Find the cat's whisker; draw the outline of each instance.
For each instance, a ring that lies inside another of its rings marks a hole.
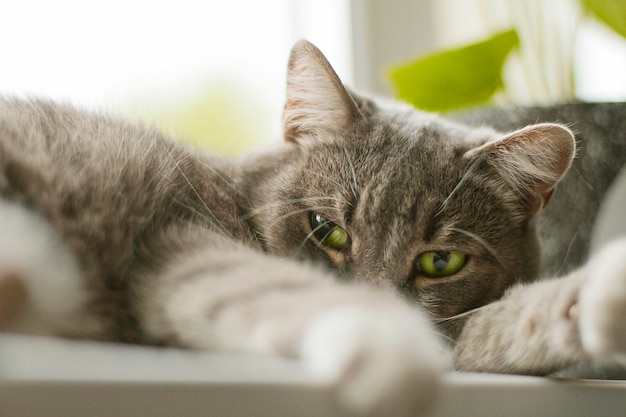
[[[429,294],[421,294],[419,299],[413,298],[411,297],[404,300],[416,308],[426,313],[428,317],[436,317],[436,312],[440,305],[440,300],[434,296]]]
[[[561,264],[557,270],[556,274],[559,275],[563,272],[563,269],[567,263],[572,247],[578,235],[578,230],[577,230],[571,239],[568,245],[565,255]]]
[[[296,255],[300,253],[306,244],[313,235],[319,230],[332,222],[328,220],[315,227],[309,234],[308,232],[307,236],[303,239],[303,241],[300,245],[295,253]]]
[[[221,173],[205,161],[200,161],[201,164],[206,168],[212,171],[213,174],[222,180],[224,184],[228,186],[238,194],[243,196],[246,197],[242,192],[242,191],[237,188],[233,183],[220,174]]]
[[[425,298],[421,298],[419,302],[414,299],[408,299],[407,302],[425,313],[433,324],[438,324],[434,322],[435,312],[440,304],[440,300],[434,297],[429,297]],[[452,345],[456,344],[456,340],[444,333],[436,327],[430,327],[429,330],[435,337],[444,340]],[[444,353],[449,353],[448,348],[441,345],[437,345],[437,348]]]
[[[204,213],[196,208],[188,204],[186,204],[177,199],[173,200],[182,207],[188,210],[199,217],[205,221],[210,225],[213,225],[212,218],[208,216]]]
[[[349,167],[351,171],[352,181],[350,187],[353,195],[355,199],[355,201],[358,200],[359,190],[355,169],[352,158],[349,153],[348,149],[344,143],[340,143],[345,154]]]
[[[202,204],[211,218],[211,223],[217,225],[225,235],[229,237],[234,239],[234,236],[232,234],[222,223],[208,206],[204,200],[200,195],[197,190],[186,175],[179,165],[179,161],[174,158],[170,150],[166,147],[163,147],[171,160],[178,171],[182,176],[198,199]]]
[[[465,235],[475,240],[481,244],[498,263],[503,267],[505,267],[505,263],[504,260],[490,244],[486,240],[475,234],[465,230],[457,228],[450,228],[452,230]]]
[[[461,318],[465,318],[465,317],[474,313],[484,308],[484,306],[483,306],[468,310],[464,312],[451,316],[443,318],[433,318],[432,320],[435,324],[446,323],[450,321],[456,320]]]
[[[445,334],[444,332],[438,331],[435,329],[431,329],[431,334],[432,334],[437,338],[449,343],[451,347],[457,341],[453,338]],[[438,345],[436,345],[437,349],[444,353],[449,353],[449,348],[444,346]]]
[[[577,175],[581,182],[590,189],[590,190],[595,192],[596,191],[594,187],[589,183],[577,168],[575,165],[572,165],[572,168],[574,172],[576,172]]]
[[[444,200],[441,205],[437,212],[434,216],[435,217],[439,216],[446,208],[448,204],[451,199],[462,186],[468,178],[477,167],[483,158],[480,154],[471,164],[467,170],[457,184]]]
[[[323,195],[318,197],[306,197],[294,199],[278,202],[269,203],[259,207],[251,211],[246,215],[244,217],[246,220],[251,218],[258,214],[271,209],[280,207],[292,204],[303,203],[321,200],[335,201],[341,203],[347,203],[344,199],[336,197],[330,196],[324,197]]]

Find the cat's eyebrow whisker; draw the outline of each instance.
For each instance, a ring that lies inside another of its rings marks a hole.
[[[475,240],[481,244],[489,253],[502,267],[506,267],[504,260],[490,244],[486,240],[475,234],[465,230],[453,227],[451,230],[465,235]]]
[[[461,187],[465,182],[469,176],[476,168],[482,160],[482,155],[479,155],[471,164],[467,170],[457,184],[444,200],[438,210],[434,216],[435,217],[439,216],[446,208],[448,204],[451,199]]]
[[[306,197],[294,199],[278,202],[269,203],[253,210],[243,217],[245,220],[249,219],[262,212],[270,209],[288,205],[291,204],[308,202],[322,200],[336,201],[340,203],[346,203],[345,199],[329,196],[325,197],[319,196],[321,197]]]
[[[355,199],[355,201],[358,200],[359,189],[357,181],[355,168],[351,157],[345,144],[341,143],[342,148],[346,156],[347,161],[351,171],[352,178],[352,182],[350,186],[353,195]]]

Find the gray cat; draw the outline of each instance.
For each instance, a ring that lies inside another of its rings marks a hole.
[[[290,56],[283,144],[238,160],[229,160],[186,147],[151,129],[43,101],[0,99],[0,328],[6,331],[294,357],[334,386],[338,405],[353,415],[411,416],[426,408],[445,368],[543,374],[597,358],[607,358],[626,352],[626,268],[622,264],[626,243],[620,240],[562,279],[532,283],[541,274],[541,249],[537,233],[539,215],[570,166],[575,154],[575,139],[568,127],[552,123],[534,124],[503,134],[486,127],[472,128],[395,103],[347,92],[320,51],[304,40],[295,45]]]

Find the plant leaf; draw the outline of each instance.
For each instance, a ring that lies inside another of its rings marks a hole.
[[[589,12],[607,25],[623,37],[626,37],[626,2],[623,0],[581,0],[583,7]]]
[[[501,73],[506,57],[519,43],[519,39],[514,29],[499,33],[484,41],[466,46],[429,55],[411,63],[393,68],[390,73],[390,78],[394,86],[397,97],[422,109],[432,111],[445,111],[487,102],[503,85]]]

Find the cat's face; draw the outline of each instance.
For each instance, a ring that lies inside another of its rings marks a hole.
[[[482,305],[500,296],[510,283],[536,278],[540,261],[539,244],[534,223],[535,216],[548,199],[553,186],[569,167],[575,149],[571,132],[557,125],[539,125],[504,136],[487,129],[471,130],[398,104],[374,102],[346,91],[319,52],[308,43],[295,46],[292,56],[285,119],[287,144],[274,158],[279,167],[263,180],[257,198],[260,207],[254,219],[269,252],[321,261],[347,280],[359,280],[380,286],[392,287],[436,316],[448,317]]]

